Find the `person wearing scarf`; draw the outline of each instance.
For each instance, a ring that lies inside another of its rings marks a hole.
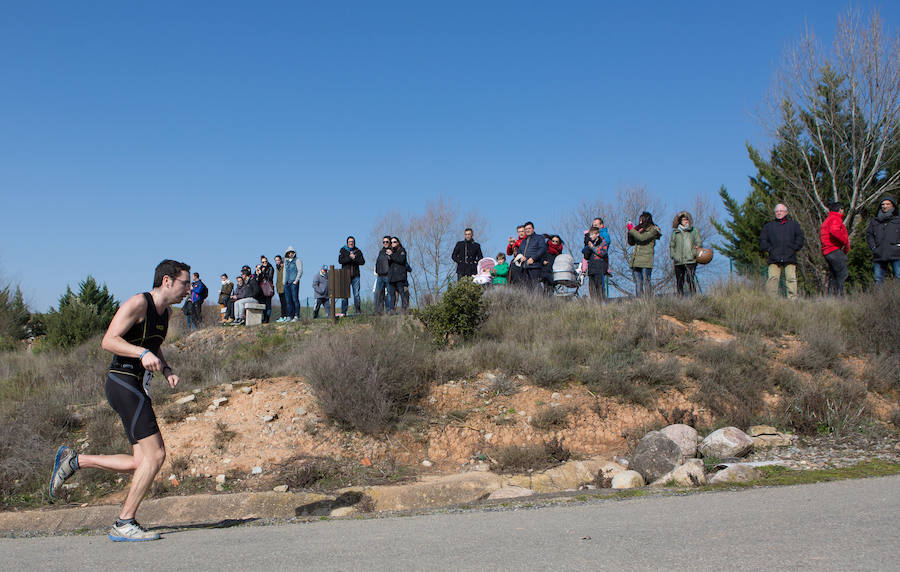
[[[873,254],[874,278],[876,284],[881,283],[887,275],[889,271],[893,273],[894,278],[900,277],[900,216],[898,216],[897,203],[893,197],[884,197],[880,203],[879,209],[875,217],[870,220],[866,233],[867,242]]]

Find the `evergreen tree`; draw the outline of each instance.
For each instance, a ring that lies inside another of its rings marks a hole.
[[[9,285],[0,290],[0,350],[14,349],[16,341],[27,338],[30,332],[28,326],[31,315],[25,302],[20,288],[16,287],[14,292]]]
[[[59,310],[53,309],[43,317],[47,333],[47,342],[54,346],[65,349],[71,348],[106,329],[120,306],[108,290],[106,285],[99,286],[93,276],[89,276],[80,283],[77,294],[68,286],[65,293],[59,298]]]

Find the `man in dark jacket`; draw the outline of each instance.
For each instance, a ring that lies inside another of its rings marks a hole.
[[[361,312],[360,287],[360,266],[366,264],[362,253],[356,246],[354,236],[348,236],[346,240],[346,245],[342,247],[339,253],[339,261],[343,269],[351,268],[351,287],[355,310],[358,316]],[[341,306],[341,313],[346,315],[348,307],[348,299],[342,299]]]
[[[457,242],[451,256],[452,261],[457,264],[457,274],[458,280],[464,276],[474,276],[477,272],[477,262],[483,258],[480,244],[474,241],[474,236],[472,228],[466,228],[464,232],[464,240]]]
[[[775,220],[768,222],[762,229],[759,241],[760,249],[768,254],[768,277],[766,285],[766,292],[773,297],[778,295],[780,279],[783,270],[785,278],[788,299],[797,299],[798,287],[796,268],[797,260],[796,255],[804,243],[804,236],[799,223],[787,217],[788,209],[784,204],[777,204],[774,210]]]
[[[534,223],[529,221],[525,223],[525,236],[519,248],[519,253],[524,259],[522,263],[523,273],[522,275],[524,283],[530,288],[537,288],[540,283],[543,271],[543,260],[547,250],[547,241],[544,236],[534,232]]]
[[[873,253],[874,277],[876,283],[881,283],[887,274],[890,268],[895,278],[900,278],[900,216],[898,216],[897,203],[893,197],[884,197],[880,203],[880,207],[875,217],[870,220],[866,233],[867,242]]]
[[[389,257],[391,237],[386,235],[382,240],[382,247],[379,251],[375,266],[376,279],[374,297],[375,308],[374,310],[377,315],[385,312],[389,313],[392,309],[391,300],[389,296],[389,281],[390,261]]]

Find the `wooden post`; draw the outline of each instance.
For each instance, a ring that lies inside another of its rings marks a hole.
[[[335,274],[335,269],[334,265],[331,265],[328,273],[330,278],[329,285],[329,301],[331,322],[334,324],[337,320],[336,313],[336,301],[335,297],[336,293],[336,284],[331,284],[334,280]]]

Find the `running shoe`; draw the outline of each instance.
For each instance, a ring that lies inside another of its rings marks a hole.
[[[49,496],[54,499],[65,481],[71,477],[78,469],[77,453],[63,444],[58,450],[55,459],[53,470],[51,476],[49,488]]]
[[[149,531],[133,520],[120,525],[114,523],[108,534],[110,540],[117,542],[133,542],[159,540],[161,534]]]

